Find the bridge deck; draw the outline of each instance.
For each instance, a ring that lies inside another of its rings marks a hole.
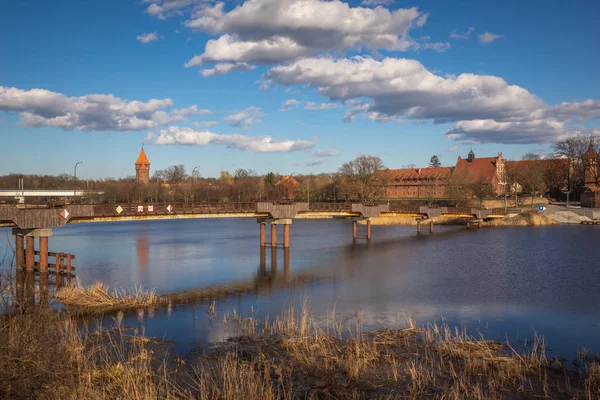
[[[192,219],[235,218],[262,218],[269,217],[269,213],[257,212],[257,203],[231,203],[163,203],[103,204],[84,206],[73,206],[61,204],[52,204],[17,206],[18,210],[53,210],[57,212],[75,207],[86,207],[87,212],[83,215],[71,215],[67,223],[90,223],[151,220]],[[498,218],[521,210],[507,210],[502,209],[484,210],[469,208],[446,207],[436,208],[413,206],[390,206],[390,210],[379,215],[386,217],[401,216],[416,217],[429,217],[446,216],[458,218],[479,218],[483,217]],[[360,212],[352,211],[352,203],[309,203],[307,211],[301,211],[293,218],[302,219],[322,219],[360,217]],[[12,219],[4,218],[0,212],[0,227],[12,227],[16,226]],[[10,207],[14,210],[16,206],[0,206],[0,211],[5,207]]]

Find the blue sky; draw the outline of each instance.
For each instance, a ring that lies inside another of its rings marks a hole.
[[[557,2],[399,1],[250,0],[220,3],[207,0],[34,1],[25,0],[3,3],[0,14],[0,131],[3,146],[0,173],[71,173],[74,163],[82,161],[77,175],[84,178],[121,177],[134,174],[132,165],[143,141],[153,170],[183,163],[190,172],[197,165],[203,176],[217,176],[220,170],[251,168],[258,172],[303,173],[333,172],[344,162],[362,154],[379,155],[390,169],[409,164],[426,165],[432,154],[437,154],[444,165],[452,165],[472,147],[479,156],[494,155],[501,150],[505,157],[517,159],[525,152],[549,153],[553,141],[568,134],[600,134],[599,26],[600,2],[592,1]],[[283,109],[283,104],[291,99],[297,104]]]

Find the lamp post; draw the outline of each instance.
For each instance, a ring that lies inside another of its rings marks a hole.
[[[74,179],[77,180],[77,173],[76,175],[77,167],[78,165],[83,163],[83,161],[79,161],[81,162],[77,162],[74,167]]]
[[[199,166],[195,166],[192,171],[192,178],[195,178],[195,175],[194,174],[197,168],[201,167]]]
[[[76,176],[77,166],[82,163],[84,162],[82,161],[78,162],[77,162],[74,167],[74,180],[77,181],[77,174]],[[76,187],[74,190],[74,196],[76,196]]]

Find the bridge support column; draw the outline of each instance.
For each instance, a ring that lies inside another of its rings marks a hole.
[[[368,218],[366,223],[367,225],[367,232],[366,236],[367,240],[370,240],[371,238],[371,220],[369,219]]]
[[[276,224],[271,224],[271,247],[276,247],[277,245],[277,228]]]
[[[35,238],[32,236],[27,236],[26,239],[26,268],[29,272],[34,270],[35,258]]]
[[[357,237],[357,221],[354,220],[352,221],[353,225],[353,239],[355,240]]]
[[[48,237],[40,236],[39,239],[39,271],[42,272],[47,272],[48,268]]]
[[[285,224],[283,225],[284,231],[284,240],[283,247],[285,248],[289,248],[290,246],[290,224]]]
[[[25,240],[23,235],[18,232],[15,236],[15,247],[16,255],[15,253],[16,268],[17,272],[22,271],[24,268],[25,244]]]
[[[259,222],[260,228],[260,245],[261,247],[265,247],[266,245],[266,223],[262,222]]]

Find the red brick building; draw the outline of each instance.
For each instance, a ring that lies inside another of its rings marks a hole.
[[[480,183],[488,186],[492,195],[501,195],[506,191],[504,178],[505,174],[505,161],[499,152],[497,157],[476,158],[474,153],[471,149],[466,159],[459,156],[455,167],[395,169],[378,171],[378,177],[382,182],[385,188],[385,198],[392,199],[423,199],[448,198],[448,186],[454,184],[461,185],[471,185]]]
[[[301,191],[301,187],[299,182],[295,178],[291,176],[282,176],[279,181],[274,184],[280,192],[281,198],[285,200],[291,200],[295,199],[297,195],[299,195]]]
[[[584,186],[581,195],[581,207],[593,207],[600,208],[600,184],[599,167],[600,157],[594,148],[592,140],[590,138],[590,145],[583,157],[584,169]]]
[[[446,198],[446,187],[455,167],[438,167],[436,168],[417,168],[399,169],[379,171],[380,178],[385,182],[385,198],[415,198],[419,199],[424,198]]]

